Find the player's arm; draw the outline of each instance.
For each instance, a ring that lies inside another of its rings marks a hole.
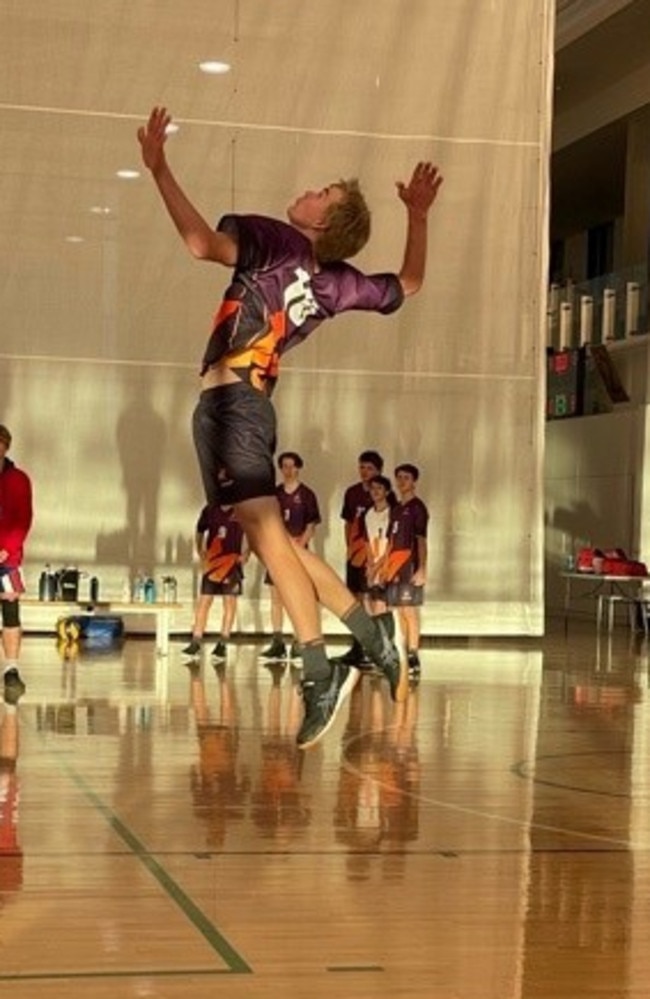
[[[397,182],[398,195],[406,207],[407,213],[407,232],[403,263],[398,275],[405,297],[414,294],[421,288],[425,274],[427,254],[427,233],[428,213],[436,198],[443,179],[439,172],[438,168],[427,162],[419,162],[415,168],[408,184]]]
[[[207,552],[206,541],[206,534],[203,532],[197,532],[195,535],[195,550],[199,560],[203,561]]]
[[[190,252],[195,258],[214,261],[229,266],[235,266],[237,259],[237,245],[230,235],[214,231],[192,204],[182,190],[171,171],[167,162],[164,148],[167,136],[167,128],[171,119],[165,108],[154,107],[146,125],[139,128],[138,135],[144,164],[150,171],[169,214],[175,226]]]
[[[422,586],[426,583],[427,571],[427,558],[428,554],[427,541],[426,537],[417,535],[416,540],[418,564],[418,568],[414,574],[412,579],[412,583],[418,586]]]
[[[315,534],[316,522],[309,522],[298,539],[301,547],[306,548],[308,547]]]

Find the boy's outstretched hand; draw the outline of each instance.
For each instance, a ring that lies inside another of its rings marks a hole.
[[[154,173],[165,162],[164,147],[167,136],[167,128],[171,121],[171,117],[165,108],[154,107],[145,126],[139,128],[137,134],[141,147],[143,161],[146,167]]]
[[[414,169],[410,180],[407,185],[400,181],[396,183],[398,195],[411,214],[425,218],[436,197],[443,180],[438,168],[429,162],[419,162]]]

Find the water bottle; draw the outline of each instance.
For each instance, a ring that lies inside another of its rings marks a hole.
[[[44,601],[54,601],[56,598],[56,589],[57,581],[55,573],[53,572],[49,563],[45,567],[39,578],[39,600]]]
[[[144,601],[147,603],[154,603],[156,600],[156,588],[154,579],[152,577],[148,577],[144,583]]]
[[[135,579],[133,591],[133,602],[144,602],[145,596],[145,580],[143,574],[139,572]]]
[[[99,580],[97,576],[92,576],[89,581],[89,598],[91,603],[96,603],[99,598]]]

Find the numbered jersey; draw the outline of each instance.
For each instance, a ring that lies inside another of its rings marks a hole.
[[[232,236],[238,247],[238,257],[233,279],[216,314],[212,331],[203,360],[202,373],[210,366],[222,360],[240,377],[269,395],[277,379],[280,355],[304,340],[324,320],[344,311],[361,310],[391,313],[403,303],[403,290],[395,274],[365,275],[345,262],[316,266],[311,242],[296,228],[279,220],[257,215],[227,215],[220,220],[217,229]]]

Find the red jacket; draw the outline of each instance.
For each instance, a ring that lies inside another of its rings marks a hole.
[[[31,482],[27,474],[15,466],[11,460],[5,457],[0,473],[0,550],[6,550],[8,554],[3,566],[15,568],[22,564],[24,541],[30,529],[33,515]]]

